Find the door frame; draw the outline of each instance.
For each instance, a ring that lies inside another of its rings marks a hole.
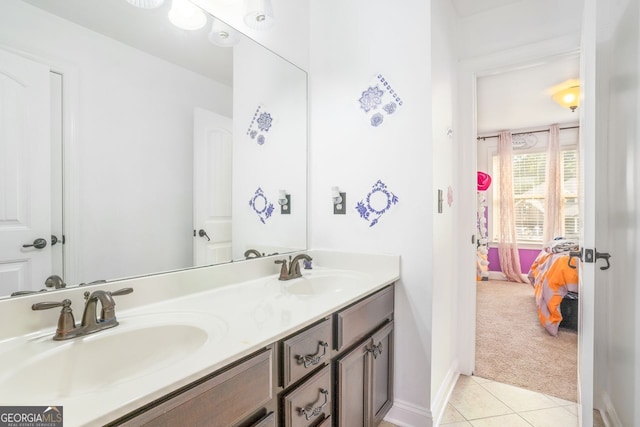
[[[460,62],[458,71],[457,118],[459,123],[457,131],[458,186],[460,193],[457,214],[458,234],[456,238],[459,264],[469,267],[456,270],[456,282],[458,286],[458,369],[461,374],[471,375],[475,368],[476,314],[476,248],[469,237],[476,235],[476,210],[477,190],[476,186],[477,150],[475,145],[477,133],[477,102],[476,83],[478,77],[498,74],[542,63],[556,58],[580,53],[581,33],[524,45]]]

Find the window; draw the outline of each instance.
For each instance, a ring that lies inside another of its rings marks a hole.
[[[542,243],[543,236],[544,210],[546,188],[545,177],[547,152],[517,152],[513,156],[513,180],[516,223],[516,238],[520,242]],[[565,233],[564,238],[578,238],[579,228],[578,183],[578,154],[576,148],[561,150],[562,196]],[[499,187],[495,185],[493,191],[493,200],[494,224],[498,224],[499,206]],[[498,170],[498,156],[494,154],[493,159],[494,182],[499,183]]]

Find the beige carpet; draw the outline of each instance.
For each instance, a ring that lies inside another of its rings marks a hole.
[[[561,328],[557,337],[550,336],[539,323],[532,286],[528,284],[498,281],[477,281],[476,368],[474,375],[554,396],[566,400],[577,401],[577,333]]]

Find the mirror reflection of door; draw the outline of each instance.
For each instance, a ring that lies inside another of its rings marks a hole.
[[[194,240],[193,249],[195,266],[208,265],[232,261],[231,233],[232,227],[231,220],[232,208],[231,204],[232,164],[232,119],[201,108],[195,108],[194,113],[194,164],[193,168],[194,178],[193,210],[194,214]]]
[[[61,175],[61,134],[60,121],[51,127],[51,113],[61,117],[61,76],[52,74],[47,66],[0,49],[0,296],[17,291],[38,290],[44,287],[43,279],[52,273],[52,256],[55,252],[57,260],[56,274],[62,274],[62,245],[55,247],[51,246],[52,224],[52,190],[61,195],[62,187],[61,180],[52,186],[52,161],[57,162],[56,173]],[[56,218],[61,235],[62,219],[61,196],[54,198],[60,207]],[[57,147],[52,150],[50,134],[57,132]],[[37,238],[46,241],[46,247],[41,245]],[[52,112],[51,105],[57,105]]]

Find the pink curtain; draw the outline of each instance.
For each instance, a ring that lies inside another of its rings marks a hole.
[[[543,234],[543,242],[548,242],[559,236],[564,236],[564,231],[563,214],[564,208],[562,198],[561,156],[560,150],[559,137],[560,131],[559,126],[556,124],[550,127],[547,154],[546,183],[547,185],[545,197]]]
[[[499,184],[500,198],[499,202],[500,220],[498,232],[498,247],[499,259],[502,271],[509,281],[527,283],[524,279],[521,271],[519,254],[517,246],[515,222],[515,213],[513,191],[513,173],[512,168],[513,156],[512,137],[511,133],[507,131],[499,132],[498,141],[499,167]]]

